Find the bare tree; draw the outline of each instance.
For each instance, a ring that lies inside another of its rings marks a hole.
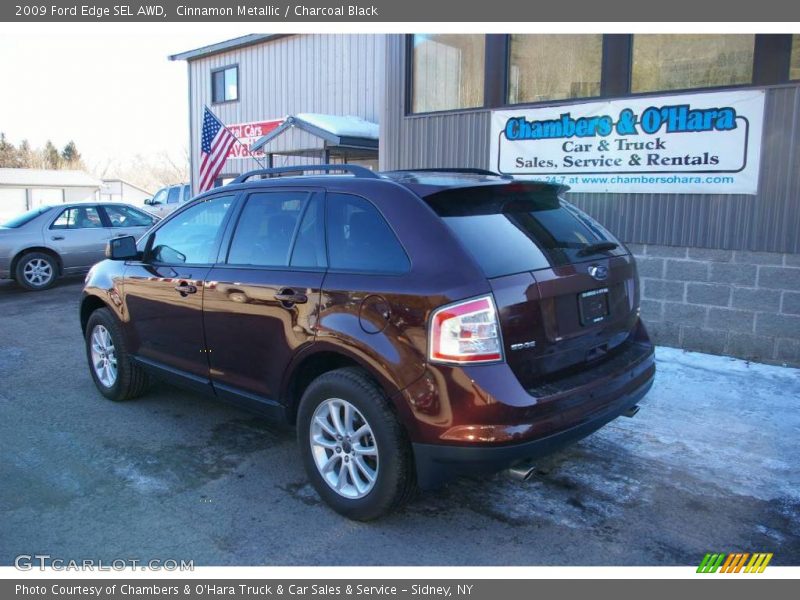
[[[101,178],[120,178],[135,184],[147,190],[154,191],[164,186],[188,181],[188,156],[183,160],[177,162],[166,151],[155,155],[149,156],[138,154],[124,161],[110,159],[96,165],[90,169],[95,175]]]

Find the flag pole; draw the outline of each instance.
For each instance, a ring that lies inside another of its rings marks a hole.
[[[235,139],[237,143],[245,148],[247,152],[253,160],[259,164],[264,170],[268,168],[262,163],[260,159],[251,152],[250,148],[241,142],[238,138],[221,120],[207,105],[204,105],[205,110],[208,110],[224,129],[229,132],[231,136]]]

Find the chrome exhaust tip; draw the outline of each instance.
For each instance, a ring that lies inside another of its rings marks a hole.
[[[634,405],[621,414],[624,416],[630,418],[634,417],[639,411],[640,409],[639,405]]]
[[[527,481],[534,475],[535,470],[535,466],[529,463],[521,463],[507,469],[506,473],[511,479],[522,482]]]

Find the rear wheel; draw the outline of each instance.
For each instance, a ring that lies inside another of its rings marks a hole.
[[[58,267],[56,259],[52,255],[41,252],[29,252],[21,257],[17,263],[15,275],[16,281],[23,287],[32,291],[39,291],[47,289],[53,285],[57,277],[58,271]]]
[[[90,316],[87,324],[85,338],[87,358],[91,374],[97,388],[107,398],[114,401],[123,401],[135,398],[143,394],[149,386],[149,378],[142,368],[133,361],[128,351],[118,322],[108,308],[95,310]]]
[[[311,481],[318,493],[334,510],[350,518],[364,521],[377,518],[397,508],[407,501],[416,489],[410,446],[404,431],[393,413],[383,392],[361,371],[351,367],[326,373],[312,382],[303,394],[298,412],[298,437],[304,465]]]

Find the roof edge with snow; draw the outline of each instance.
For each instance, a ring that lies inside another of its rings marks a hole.
[[[253,45],[262,43],[290,35],[291,34],[249,34],[243,36],[175,54],[168,57],[170,61],[176,61],[185,60],[190,61]]]
[[[0,186],[37,187],[85,187],[98,188],[102,187],[102,182],[84,171],[76,170],[63,170],[16,168],[0,168]]]
[[[347,148],[372,149],[377,149],[379,136],[379,125],[356,116],[345,116],[316,113],[300,113],[296,115],[286,117],[282,124],[252,144],[250,150],[255,152],[291,128],[296,127],[324,140],[327,146]]]

